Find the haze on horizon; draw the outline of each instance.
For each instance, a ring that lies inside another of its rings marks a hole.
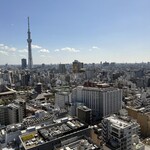
[[[122,1],[118,0],[108,0],[104,1],[100,0],[46,0],[30,0],[32,1],[18,0],[1,0],[0,19],[1,17],[0,30],[0,64],[20,64],[22,58],[28,58],[27,43],[27,17],[30,16],[30,24],[32,43],[32,49],[33,63],[36,64],[46,63],[44,64],[59,63],[70,63],[77,60],[87,63],[91,63],[93,62],[98,63],[102,61],[117,62],[123,63],[130,62],[149,62],[150,58],[150,18],[149,20],[150,12],[150,0],[126,0]]]

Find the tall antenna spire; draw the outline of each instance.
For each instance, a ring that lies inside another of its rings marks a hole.
[[[28,68],[31,69],[32,69],[33,65],[32,55],[31,42],[32,42],[30,29],[29,18],[28,16],[28,30],[27,34],[28,32],[28,37],[27,41],[28,45]]]
[[[30,27],[29,16],[28,19],[28,31],[30,31]]]

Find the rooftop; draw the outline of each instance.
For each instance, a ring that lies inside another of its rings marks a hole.
[[[144,107],[138,106],[140,107],[132,106],[127,106],[125,107],[136,111],[139,112],[146,114],[148,116],[150,116],[150,105],[148,105]]]
[[[128,120],[128,118],[123,119],[125,118],[120,118],[116,116],[112,116],[114,115],[111,116],[106,118],[114,125],[112,126],[115,126],[119,128],[125,128],[130,126],[132,122],[129,121],[131,120]]]
[[[45,114],[45,116],[41,118],[38,118],[34,116],[28,117],[23,120],[23,124],[26,128],[27,127],[35,125],[44,123],[48,121],[52,123],[53,121],[54,115],[49,114]]]
[[[100,87],[89,87],[79,86],[76,88],[79,88],[83,90],[85,90],[89,91],[87,90],[92,91],[101,91],[99,92],[109,91],[120,90],[120,89],[113,87],[104,87],[106,88]]]
[[[40,129],[39,130],[24,134],[20,136],[20,137],[25,148],[25,149],[29,149],[36,146],[43,144],[47,142],[52,141],[58,138],[62,137],[66,135],[74,132],[81,128],[85,128],[85,124],[81,123],[79,120],[75,119],[71,120],[66,120],[64,123],[64,121],[60,123],[54,124],[51,125]]]
[[[36,100],[43,100],[47,97],[53,96],[52,95],[52,93],[48,92],[49,93],[44,93],[38,94],[38,97],[37,95]]]
[[[51,126],[44,128],[40,130],[39,131],[40,135],[44,138],[43,139],[48,141],[52,140],[52,139],[57,137],[62,136],[70,132],[71,131],[72,133],[72,130],[80,128],[84,126],[85,125],[77,120],[71,120],[63,123],[55,124]]]
[[[79,106],[78,108],[83,110],[86,111],[91,111],[91,109],[85,106]]]

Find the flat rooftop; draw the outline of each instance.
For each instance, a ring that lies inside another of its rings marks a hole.
[[[53,121],[54,115],[52,115],[46,114],[44,117],[40,118],[35,117],[35,116],[27,118],[26,117],[23,121],[23,125],[26,127],[32,126],[35,125],[44,123],[48,121],[52,123]]]
[[[78,108],[85,111],[91,111],[91,109],[86,106],[79,106]]]
[[[114,126],[115,126],[119,128],[125,128],[131,125],[131,122],[129,122],[122,120],[115,116],[111,116],[107,118],[113,125]]]
[[[113,87],[105,87],[107,88],[99,87],[90,87],[78,86],[77,89],[79,88],[83,90],[85,90],[89,91],[87,90],[92,91],[98,91],[102,92],[107,91],[112,91],[116,90],[120,91],[120,89]]]
[[[71,120],[63,123],[57,124],[55,124],[53,125],[39,130],[40,135],[44,138],[42,139],[49,141],[53,139],[53,138],[57,138],[61,136],[65,135],[70,132],[71,132],[76,129],[78,129],[84,126],[84,124],[77,120]]]
[[[38,145],[45,143],[44,142],[42,138],[42,137],[39,136],[37,131],[33,131],[35,132],[31,132],[27,134],[21,136],[21,139],[25,148],[25,149],[29,149],[37,146]]]
[[[49,126],[42,128],[39,129],[39,130],[28,133],[25,134],[20,136],[20,138],[25,149],[29,149],[40,145],[54,140],[58,138],[60,138],[64,136],[84,128],[87,127],[86,125],[82,123],[77,119],[72,119],[74,120],[67,120],[66,122],[56,123],[58,124],[53,124]]]

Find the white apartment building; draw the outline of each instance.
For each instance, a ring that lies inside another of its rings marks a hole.
[[[132,120],[131,120],[127,117],[118,117],[114,115],[111,116],[106,118],[105,117],[102,121],[102,134],[103,140],[106,144],[104,145],[104,149],[119,150],[144,150],[144,145],[138,140],[138,136],[140,127],[138,123]]]
[[[93,109],[92,110],[93,115],[97,116],[97,117],[101,118],[105,116],[111,115],[111,114],[119,112],[122,106],[122,90],[118,89],[119,88],[109,87],[89,87],[79,86],[73,90],[72,95],[72,101],[75,103],[79,102],[82,103],[89,108]]]

